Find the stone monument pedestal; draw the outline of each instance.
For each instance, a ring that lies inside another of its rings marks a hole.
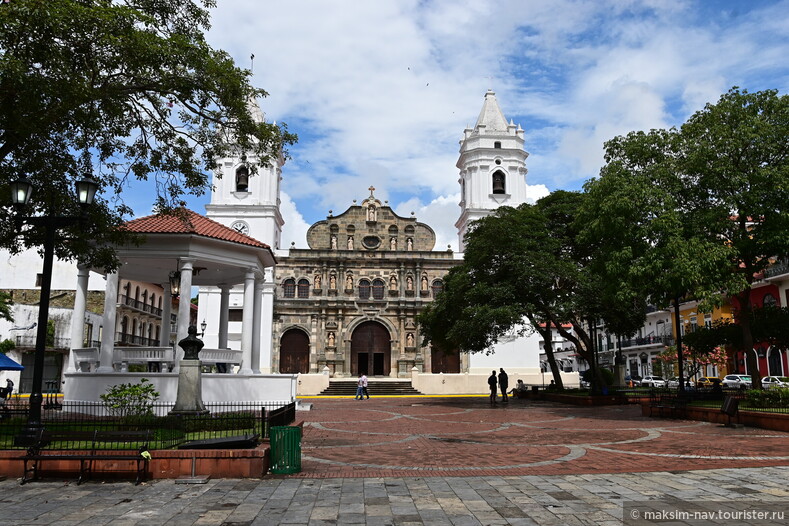
[[[176,402],[174,407],[169,414],[188,415],[195,415],[206,414],[210,411],[206,409],[202,400],[201,369],[201,360],[181,360],[179,363],[179,378]]]

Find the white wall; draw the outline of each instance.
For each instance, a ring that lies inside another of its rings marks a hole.
[[[498,372],[501,367],[509,374],[517,372],[524,373],[539,373],[540,369],[539,362],[539,344],[543,339],[538,333],[533,332],[519,337],[514,337],[500,340],[492,349],[493,353],[478,353],[469,355],[469,374],[489,374],[494,369]]]
[[[297,388],[297,375],[248,375],[226,374],[202,374],[202,393],[204,402],[241,402],[290,401],[295,399]],[[64,399],[78,401],[99,401],[99,395],[104,394],[109,387],[126,383],[137,383],[143,378],[150,380],[160,394],[159,400],[173,402],[177,399],[178,373],[157,373],[153,374],[139,373],[70,373],[65,375]]]

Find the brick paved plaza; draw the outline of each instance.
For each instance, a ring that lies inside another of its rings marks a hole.
[[[584,408],[520,400],[490,408],[486,398],[422,398],[312,399],[313,410],[297,413],[305,420],[302,474],[269,476],[262,480],[213,479],[202,485],[179,484],[169,479],[141,484],[89,482],[79,486],[69,481],[51,479],[20,486],[16,480],[0,481],[0,515],[5,525],[89,526],[296,525],[545,525],[644,525],[661,523],[629,520],[630,502],[646,502],[654,508],[706,504],[785,511],[785,519],[761,522],[674,521],[669,524],[785,524],[789,514],[789,434],[748,428],[732,429],[713,424],[643,418],[635,406]]]

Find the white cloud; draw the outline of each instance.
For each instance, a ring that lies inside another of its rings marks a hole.
[[[555,188],[579,189],[584,180],[599,173],[604,141],[632,130],[677,125],[735,84],[750,89],[789,88],[788,1],[759,2],[756,7],[732,0],[714,3],[659,0],[600,2],[596,0],[503,0],[484,2],[473,0],[273,0],[262,4],[251,0],[219,0],[208,41],[226,50],[245,68],[254,52],[254,82],[271,93],[262,103],[268,119],[287,122],[300,139],[283,171],[283,188],[289,197],[287,235],[300,235],[308,224],[326,217],[329,209],[342,212],[356,199],[364,199],[371,184],[380,199],[391,199],[396,210],[414,209],[418,218],[436,230],[440,245],[456,244],[458,140],[465,126],[475,122],[486,88],[494,88],[506,116],[525,128],[529,184],[536,185],[534,196]]]

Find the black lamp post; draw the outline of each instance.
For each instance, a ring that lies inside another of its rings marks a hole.
[[[207,326],[207,323],[205,318],[201,324],[201,339],[205,337],[204,336]]]
[[[23,445],[35,436],[36,430],[41,427],[41,409],[43,398],[42,390],[44,362],[47,336],[48,314],[50,299],[55,240],[57,230],[80,221],[80,216],[48,216],[20,217],[19,221],[42,228],[45,235],[43,247],[44,251],[42,277],[35,351],[34,355],[33,378],[29,404],[28,427],[19,438],[19,444]],[[25,177],[11,182],[12,203],[19,210],[28,204],[34,185]],[[87,206],[93,203],[99,185],[89,177],[76,183],[77,197],[81,206]]]

